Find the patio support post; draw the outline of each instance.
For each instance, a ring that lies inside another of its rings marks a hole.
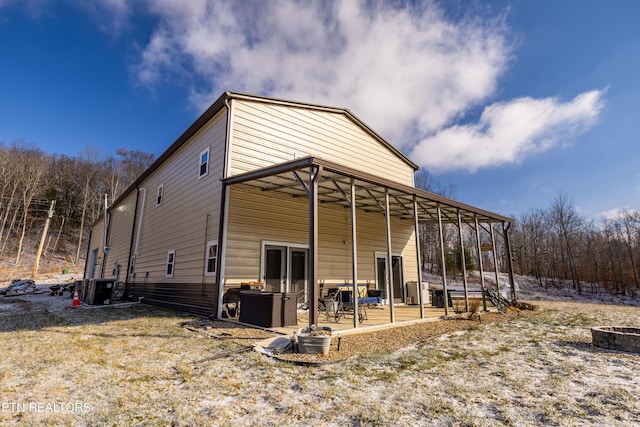
[[[318,325],[318,300],[319,296],[318,279],[318,186],[318,182],[323,169],[321,165],[316,168],[311,166],[309,171],[310,175],[309,180],[309,262],[309,281],[308,285],[309,305],[309,326]]]
[[[502,223],[504,236],[506,247],[508,254],[507,259],[508,271],[511,293],[511,301],[514,302],[516,301],[515,283],[513,272],[512,258],[512,254],[509,236],[509,228],[511,224],[509,222],[505,227],[505,222]]]
[[[420,238],[419,234],[418,211],[417,197],[413,194],[413,202],[414,220],[416,252],[418,276],[417,275],[418,297],[418,302],[420,309],[420,319],[424,318],[424,302],[422,299],[422,278],[421,261]]]
[[[490,223],[491,238],[492,244],[492,248],[494,264],[496,287],[498,295],[501,295],[500,292],[499,276],[498,265],[497,256],[496,252],[495,237],[493,225],[494,224]]]
[[[474,215],[476,236],[477,246],[477,252],[479,263],[480,278],[482,297],[483,309],[486,313],[487,310],[486,301],[485,286],[483,270],[482,250],[481,247],[480,230],[477,215]]]
[[[446,269],[446,263],[445,254],[444,241],[441,209],[439,201],[436,205],[437,208],[438,222],[440,243],[441,257],[442,281],[445,316],[448,316],[448,294],[447,290]]]
[[[464,246],[462,231],[462,223],[461,216],[459,208],[457,211],[458,227],[459,236],[460,252],[460,259],[462,271],[463,284],[465,304],[465,312],[469,312],[468,290],[466,268],[466,264]]]
[[[393,284],[392,248],[391,241],[390,211],[389,206],[389,189],[385,187],[385,208],[386,226],[387,248],[387,295],[389,299],[390,315],[390,322],[395,323],[394,303]]]
[[[352,270],[354,305],[354,328],[357,328],[359,323],[359,315],[358,317],[359,309],[358,303],[359,294],[357,272],[357,243],[356,220],[356,191],[354,178],[351,178],[351,193],[350,197],[351,217],[351,232],[352,254]]]

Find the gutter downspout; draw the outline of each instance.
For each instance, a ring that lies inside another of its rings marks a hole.
[[[110,230],[108,223],[109,214],[108,213],[108,206],[107,193],[104,196],[104,215],[103,224],[104,228],[103,239],[103,259],[101,268],[100,277],[104,277],[105,265],[106,265],[108,250],[109,252],[108,243],[108,234]]]
[[[136,224],[138,211],[140,188],[136,183],[137,194],[136,195],[136,201],[134,211],[134,217],[132,223],[132,228],[130,240],[129,255],[128,253],[127,268],[125,278],[125,288],[128,287],[131,267],[131,260],[133,251],[134,241],[134,236],[136,229]]]
[[[136,231],[136,240],[134,254],[136,257],[140,254],[138,249],[142,224],[144,212],[144,208],[146,203],[146,195],[147,193],[145,188],[139,188],[139,191],[143,191],[142,205],[140,211],[140,216],[137,230]]]

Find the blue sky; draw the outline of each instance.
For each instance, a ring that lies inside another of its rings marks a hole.
[[[402,2],[363,1],[325,2],[264,1],[101,0],[0,0],[0,142],[23,140],[51,153],[78,155],[87,147],[96,147],[109,156],[121,147],[160,154],[226,89],[347,108],[446,185],[456,185],[456,199],[514,217],[536,208],[547,208],[560,191],[568,195],[581,215],[589,218],[640,207],[640,24],[640,2],[631,0],[610,2],[581,0]]]

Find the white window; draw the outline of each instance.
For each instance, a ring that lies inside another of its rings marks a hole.
[[[166,272],[165,276],[168,277],[173,277],[174,275],[175,263],[175,250],[169,250],[167,253]]]
[[[215,275],[217,270],[218,248],[218,241],[209,241],[207,244],[206,260],[206,264],[205,275],[210,276]]]
[[[208,149],[206,149],[200,153],[199,162],[199,178],[206,176],[208,174],[209,158],[209,147],[206,148]]]
[[[156,202],[156,206],[160,206],[162,204],[163,198],[163,190],[164,184],[160,184],[157,189]]]

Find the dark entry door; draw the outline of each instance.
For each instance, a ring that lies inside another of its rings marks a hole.
[[[268,292],[282,292],[286,281],[286,247],[281,247],[267,246],[265,249],[265,278],[264,276],[265,284],[265,290]]]
[[[307,251],[305,250],[291,249],[290,256],[290,287],[289,292],[295,293],[300,296],[301,294],[303,297],[307,286]],[[303,298],[302,302],[306,302],[306,298]]]
[[[403,276],[402,256],[392,256],[392,269],[394,288],[394,302],[404,302],[405,298],[403,290],[404,290],[403,281],[404,283]]]

